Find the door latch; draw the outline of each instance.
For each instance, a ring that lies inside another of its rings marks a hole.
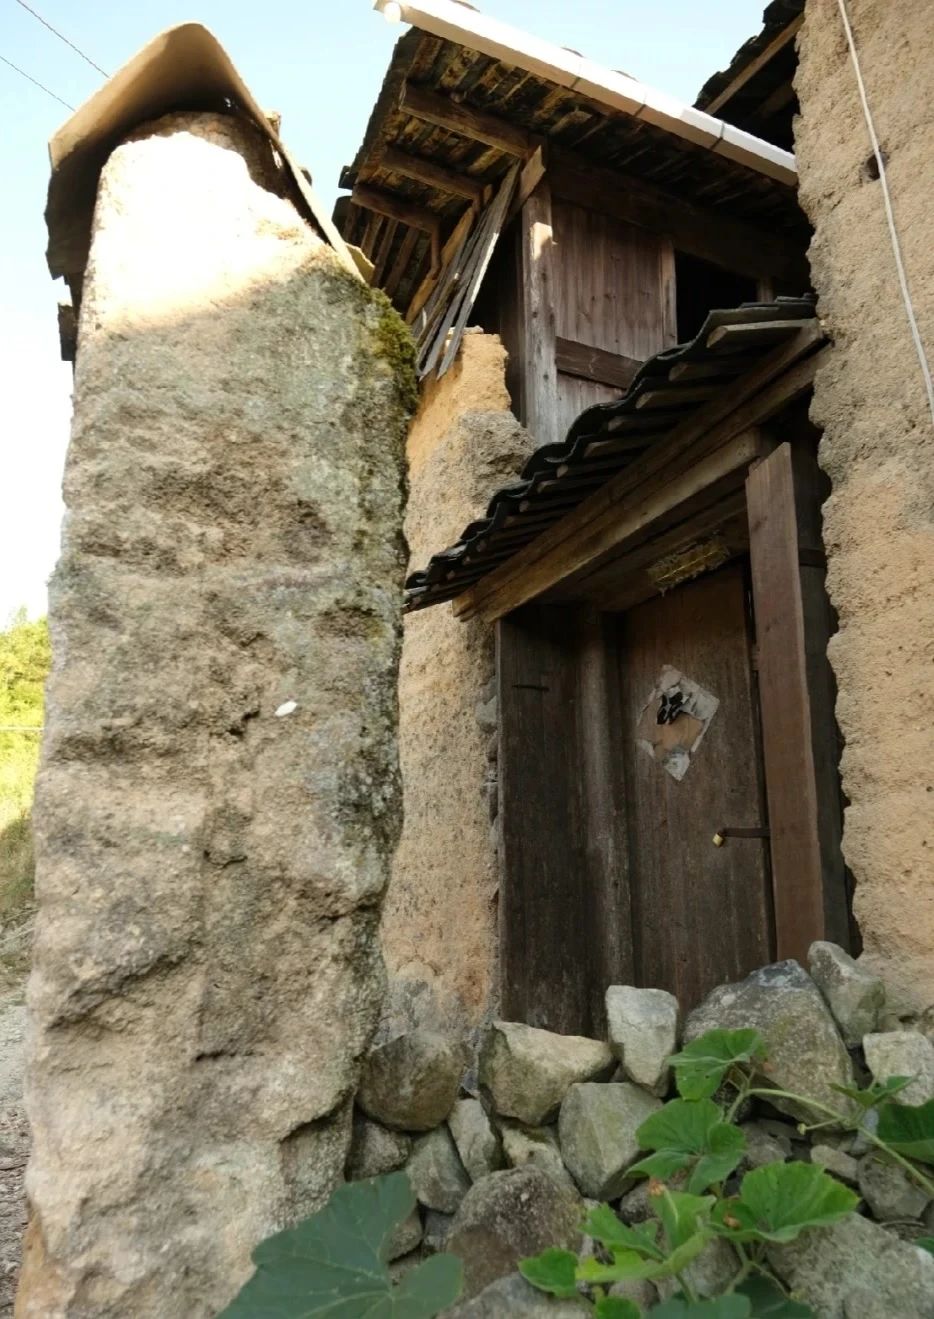
[[[712,841],[715,846],[722,847],[729,838],[770,838],[770,831],[768,827],[722,827],[714,833]]]

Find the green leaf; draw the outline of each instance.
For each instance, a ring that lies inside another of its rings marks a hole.
[[[644,1173],[664,1180],[683,1168],[693,1167],[686,1189],[697,1195],[714,1183],[722,1181],[738,1164],[746,1147],[745,1137],[739,1129],[724,1121],[720,1109],[709,1099],[690,1101],[682,1099],[672,1101],[648,1118],[636,1131],[640,1146],[657,1152],[633,1166],[631,1171]]]
[[[743,1281],[736,1289],[737,1294],[747,1297],[752,1304],[751,1319],[816,1319],[815,1312],[807,1305],[789,1299],[773,1279],[760,1275],[755,1275]]]
[[[583,1231],[610,1250],[632,1250],[654,1259],[663,1259],[663,1253],[657,1248],[658,1224],[653,1221],[630,1226],[623,1223],[609,1205],[603,1204],[590,1211],[584,1222]]]
[[[536,1288],[562,1298],[577,1296],[576,1273],[579,1259],[573,1252],[557,1248],[548,1248],[538,1256],[520,1261],[519,1270],[523,1277]]]
[[[605,1297],[596,1302],[593,1313],[599,1319],[641,1319],[641,1310],[633,1301],[618,1297]]]
[[[405,1173],[398,1173],[339,1187],[321,1212],[263,1241],[252,1253],[257,1270],[218,1319],[317,1319],[355,1319],[365,1313],[369,1319],[431,1319],[458,1299],[462,1285],[462,1265],[451,1255],[437,1254],[409,1272],[398,1286],[393,1285],[386,1262],[391,1233],[414,1209],[415,1198]]]
[[[651,1319],[752,1319],[752,1311],[748,1298],[736,1293],[713,1299],[693,1302],[677,1297],[652,1308],[648,1313]]]
[[[649,1279],[660,1276],[667,1276],[663,1262],[645,1259],[634,1251],[622,1250],[615,1253],[612,1263],[605,1263],[592,1256],[581,1261],[577,1270],[577,1278],[579,1282],[604,1284],[637,1279]]]
[[[831,1083],[831,1089],[849,1098],[866,1111],[893,1097],[911,1083],[912,1077],[893,1076],[888,1078],[883,1082],[874,1082],[865,1089]]]
[[[654,1202],[656,1212],[662,1223],[671,1253],[694,1236],[708,1222],[715,1199],[711,1196],[700,1196],[684,1192],[670,1191],[666,1187]]]
[[[729,1069],[736,1064],[765,1059],[765,1046],[759,1033],[752,1029],[728,1030],[718,1029],[707,1032],[669,1060],[676,1073],[677,1088],[683,1099],[698,1100],[711,1097],[720,1085]]]
[[[934,1255],[934,1237],[924,1236],[915,1239],[914,1244],[919,1247]]]
[[[815,1165],[793,1162],[769,1164],[747,1173],[742,1182],[739,1195],[735,1200],[719,1202],[714,1219],[715,1226],[736,1241],[759,1240],[786,1242],[793,1240],[807,1227],[824,1227],[839,1221],[857,1206],[858,1196]]]
[[[934,1164],[934,1098],[920,1105],[914,1106],[891,1103],[885,1104],[880,1110],[876,1135],[896,1152],[908,1158],[915,1159],[928,1164]]]

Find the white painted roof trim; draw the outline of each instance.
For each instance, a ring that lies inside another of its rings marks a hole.
[[[696,143],[774,179],[793,186],[798,182],[794,155],[677,100],[630,77],[484,15],[457,0],[419,0],[418,4],[401,0],[374,0],[373,7],[392,21],[402,21],[431,34],[452,41],[570,89],[612,109],[652,123],[678,137]]]

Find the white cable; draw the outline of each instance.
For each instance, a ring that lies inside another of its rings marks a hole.
[[[854,38],[847,11],[846,0],[838,0],[838,5],[854,69],[863,111],[874,155],[877,165],[891,241],[900,286],[909,325],[921,368],[933,423],[934,421],[934,382],[915,314],[901,252],[887,180],[884,161],[875,129],[862,76]]]

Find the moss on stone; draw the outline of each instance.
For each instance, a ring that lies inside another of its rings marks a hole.
[[[385,359],[392,369],[396,379],[401,403],[408,415],[414,414],[418,400],[418,385],[416,371],[415,345],[410,330],[382,290],[372,289],[371,295],[380,315],[375,330],[376,351]]]

